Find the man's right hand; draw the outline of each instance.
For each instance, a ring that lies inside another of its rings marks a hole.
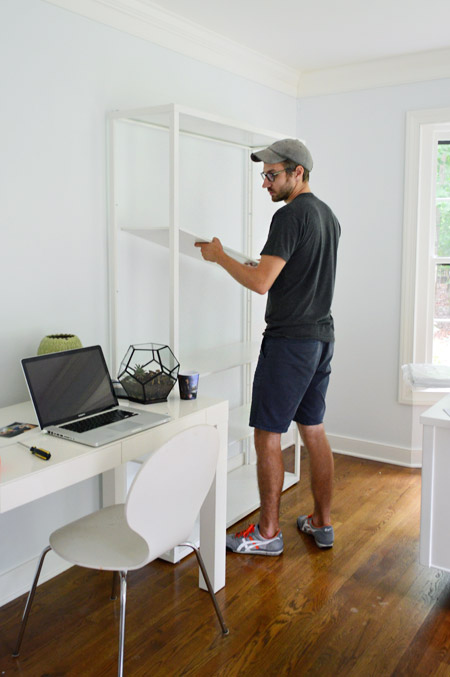
[[[196,242],[194,247],[199,247],[201,250],[202,257],[206,260],[214,263],[218,263],[220,258],[223,253],[223,246],[218,238],[214,237],[211,242]]]

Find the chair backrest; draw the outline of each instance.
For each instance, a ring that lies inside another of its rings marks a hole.
[[[216,470],[219,447],[219,435],[215,427],[207,425],[198,425],[180,432],[151,454],[137,474],[129,490],[126,505],[126,515],[129,526],[147,541],[149,552],[148,562],[152,560],[189,538],[203,502],[212,483]]]

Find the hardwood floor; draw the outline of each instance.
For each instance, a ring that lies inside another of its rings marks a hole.
[[[302,481],[283,495],[281,519],[286,552],[279,558],[227,555],[227,587],[216,595],[230,629],[230,636],[222,637],[209,597],[197,588],[197,569],[193,555],[176,566],[160,561],[129,575],[125,669],[127,677],[217,676],[230,677],[294,675],[375,677],[450,676],[450,574],[425,568],[418,563],[420,495],[420,471],[335,455],[336,476],[334,506],[335,548],[320,552],[309,537],[297,532],[296,515],[311,511],[307,458],[302,461]],[[24,597],[0,608],[0,675],[34,677],[87,676],[98,677],[116,674],[119,601],[109,601],[111,575],[74,568],[38,588],[20,658],[11,657],[24,603]],[[233,530],[250,523],[248,518]]]

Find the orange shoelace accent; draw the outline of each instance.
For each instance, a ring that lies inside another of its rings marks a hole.
[[[253,533],[255,529],[255,525],[254,524],[250,524],[248,528],[241,532],[236,533],[235,536],[236,537],[244,537],[244,538],[248,536],[252,533]]]

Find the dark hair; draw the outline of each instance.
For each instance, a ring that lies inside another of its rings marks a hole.
[[[282,163],[284,167],[288,173],[292,173],[296,168],[299,164],[295,162],[290,160],[287,160],[282,162]],[[304,171],[303,176],[303,181],[308,182],[309,180],[309,170],[303,167]]]

